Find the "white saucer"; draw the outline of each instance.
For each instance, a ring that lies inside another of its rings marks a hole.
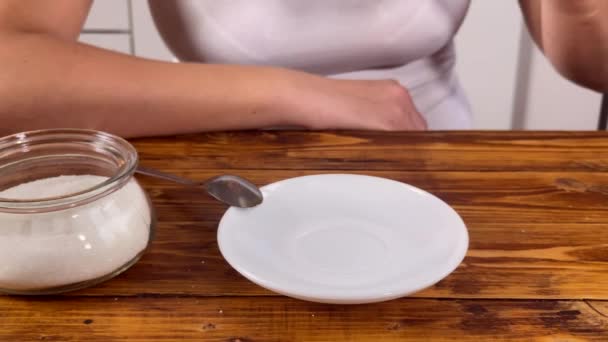
[[[355,175],[338,175],[334,174],[299,177],[282,181],[263,187],[264,203],[252,209],[229,208],[219,224],[218,241],[221,252],[230,265],[251,281],[272,291],[299,299],[325,303],[352,304],[384,301],[408,295],[433,285],[452,272],[462,262],[468,247],[468,234],[464,222],[451,207],[436,197],[415,187],[383,178]]]

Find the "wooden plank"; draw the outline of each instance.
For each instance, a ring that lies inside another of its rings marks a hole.
[[[502,222],[507,223],[608,223],[608,173],[572,172],[405,172],[383,171],[348,171],[348,172],[388,178],[411,184],[434,194],[456,208],[461,213],[468,223]],[[165,221],[207,221],[218,222],[226,207],[211,199],[199,189],[176,185],[142,176],[137,177],[147,189],[158,211],[159,219]],[[260,186],[288,178],[313,174],[334,173],[342,171],[252,170],[229,170],[225,169],[209,170],[182,168],[173,164],[167,164],[162,170],[197,180],[203,180],[222,173],[236,173],[249,179]]]
[[[374,305],[336,306],[307,303],[272,294],[249,282],[226,264],[218,250],[215,237],[217,223],[225,208],[197,190],[141,177],[142,184],[149,191],[160,220],[155,241],[139,263],[122,275],[99,286],[63,296],[45,297],[20,297],[0,296],[0,341],[116,341],[181,340],[192,341],[317,341],[340,340],[373,341],[486,341],[608,341],[608,190],[607,133],[519,133],[515,132],[395,133],[348,133],[256,132],[136,140],[144,164],[199,180],[224,172],[239,173],[260,185],[304,174],[351,171],[404,181],[434,193],[457,209],[470,228],[471,248],[463,264],[444,281],[412,297]]]
[[[451,275],[437,285],[416,295],[420,297],[447,298],[522,298],[537,299],[560,298],[585,298],[608,299],[608,244],[600,242],[593,238],[606,233],[606,225],[563,225],[559,234],[552,225],[537,225],[533,224],[505,225],[497,224],[492,225],[471,226],[471,248],[463,264]],[[157,232],[157,237],[151,248],[133,268],[116,278],[98,286],[71,294],[98,296],[154,294],[214,296],[231,295],[239,296],[252,295],[274,295],[243,278],[223,260],[215,242],[215,223],[162,223]]]
[[[253,342],[294,341],[497,341],[605,341],[608,337],[608,317],[596,308],[596,302],[542,301],[476,301],[402,300],[370,305],[348,306],[337,306],[314,304],[282,298],[110,298],[37,299],[0,298],[0,341],[7,341],[181,341]]]
[[[468,172],[365,172],[371,174],[406,181],[435,193],[457,209],[462,215],[470,230],[470,251],[462,267],[438,285],[417,295],[422,297],[461,298],[585,298],[608,299],[608,203],[603,184],[608,183],[608,176],[602,173],[498,172],[473,173]],[[217,248],[215,234],[216,227],[225,207],[209,198],[198,189],[185,187],[152,179],[139,177],[153,199],[160,221],[153,247],[134,268],[116,279],[80,293],[88,295],[136,294],[269,295],[269,293],[242,278],[224,262]],[[239,173],[261,184],[281,179],[309,173],[309,171],[266,171],[246,170]],[[215,171],[189,171],[180,173],[195,179],[203,179],[214,175]]]
[[[178,137],[134,140],[144,162],[150,167],[160,167],[171,165],[176,168],[196,170],[205,169],[265,169],[360,170],[440,171],[608,171],[608,134],[604,132],[571,133],[547,132],[428,132],[421,133],[333,132],[267,132],[256,132],[204,134]]]
[[[432,191],[456,207],[468,225],[470,236],[470,250],[462,266],[441,283],[416,295],[420,297],[445,298],[479,298],[576,299],[583,298],[608,299],[608,201],[601,185],[608,180],[604,173],[490,172],[482,174],[463,172],[374,172],[370,174],[410,182]],[[159,223],[154,243],[142,260],[130,270],[113,281],[76,293],[80,295],[189,294],[204,296],[237,295],[273,295],[243,278],[224,261],[219,252],[216,241],[216,227],[225,207],[209,198],[198,189],[185,187],[147,178],[141,178],[158,211]],[[296,171],[246,171],[239,173],[260,183],[303,174]],[[190,171],[185,174],[199,180],[214,175],[215,171]]]

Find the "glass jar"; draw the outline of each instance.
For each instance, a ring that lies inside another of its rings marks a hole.
[[[138,154],[134,147],[122,138],[102,132],[85,130],[64,129],[27,132],[0,138],[0,291],[13,294],[54,294],[88,287],[107,280],[126,270],[138,260],[147,248],[152,238],[156,220],[148,196],[133,177],[138,161]]]

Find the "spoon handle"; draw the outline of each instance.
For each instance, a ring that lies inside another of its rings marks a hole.
[[[181,184],[186,185],[196,186],[200,185],[200,184],[191,180],[183,178],[156,170],[141,166],[137,166],[136,172],[140,174],[158,178],[163,179]]]
[[[229,205],[244,208],[248,208],[259,205],[263,202],[263,194],[257,186],[244,178],[232,175],[223,175],[212,178],[203,183],[199,183],[194,181],[146,167],[138,166],[136,172],[140,174],[158,178],[189,186],[193,186],[202,187],[210,195],[220,201]]]

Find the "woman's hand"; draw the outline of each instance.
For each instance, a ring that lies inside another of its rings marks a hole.
[[[407,90],[397,82],[392,80],[375,81],[359,80],[336,80],[295,72],[290,72],[291,74],[284,91],[282,110],[290,117],[290,121],[296,125],[318,130],[335,129],[399,131],[412,130],[423,130],[427,128],[425,120],[417,110]]]

